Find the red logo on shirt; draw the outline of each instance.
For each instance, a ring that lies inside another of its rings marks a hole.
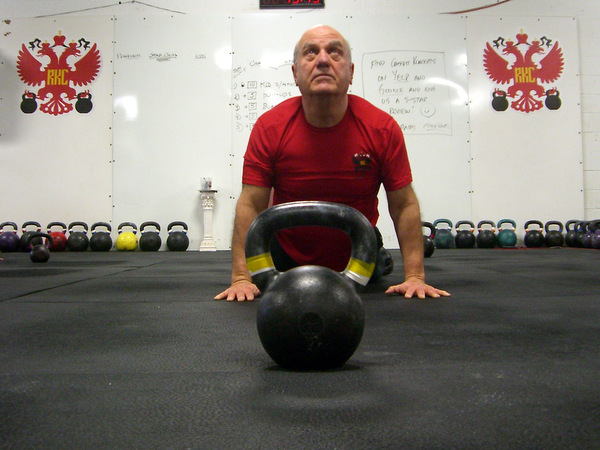
[[[357,153],[353,155],[353,160],[355,171],[367,171],[371,170],[372,165],[371,156],[365,153]]]

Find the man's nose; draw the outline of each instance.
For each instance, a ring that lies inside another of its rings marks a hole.
[[[320,66],[328,66],[330,63],[329,55],[326,49],[321,49],[317,56],[317,65]]]

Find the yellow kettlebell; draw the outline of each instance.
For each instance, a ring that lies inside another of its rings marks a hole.
[[[118,236],[116,242],[116,248],[120,251],[133,251],[137,249],[138,244],[138,240],[136,235],[137,231],[137,227],[134,223],[130,222],[122,222],[118,227]],[[124,231],[125,227],[129,227],[132,231]]]

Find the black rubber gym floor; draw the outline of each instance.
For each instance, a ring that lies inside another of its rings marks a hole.
[[[449,299],[407,300],[382,294],[387,284],[400,280],[400,254],[395,252],[396,272],[362,294],[366,315],[365,333],[357,351],[342,369],[326,372],[288,372],[277,367],[263,350],[256,331],[256,303],[228,303],[211,299],[229,283],[230,252],[202,253],[54,253],[47,264],[32,264],[27,254],[2,254],[0,273],[0,447],[5,448],[416,448],[598,448],[600,444],[600,251],[566,248],[517,250],[438,250],[426,263],[429,282],[452,293]]]

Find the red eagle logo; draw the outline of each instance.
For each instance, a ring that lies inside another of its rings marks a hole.
[[[30,50],[35,51],[35,55],[23,44],[18,56],[17,69],[21,80],[29,86],[43,86],[36,92],[25,90],[21,107],[22,111],[26,113],[33,113],[37,108],[37,100],[41,102],[40,111],[56,116],[67,113],[73,110],[73,101],[77,100],[74,108],[81,113],[88,113],[92,108],[91,93],[87,90],[77,93],[75,87],[88,85],[95,79],[98,74],[100,66],[100,55],[95,43],[90,49],[89,42],[84,39],[65,45],[66,38],[60,33],[53,38],[54,44],[46,42],[42,43],[38,38],[29,44]]]
[[[511,40],[505,41],[501,36],[493,42],[495,48],[501,49],[502,57],[488,42],[484,51],[484,64],[485,70],[490,79],[499,84],[513,84],[505,91],[497,87],[493,93],[492,107],[500,112],[508,108],[508,98],[512,99],[510,105],[513,109],[527,113],[541,109],[544,104],[541,100],[545,98],[545,104],[550,109],[558,109],[560,105],[559,93],[556,87],[545,89],[541,84],[548,83],[553,83],[561,76],[564,66],[564,60],[562,50],[557,41],[552,47],[552,41],[546,37],[528,43],[528,35],[522,32],[516,36],[516,43]]]

